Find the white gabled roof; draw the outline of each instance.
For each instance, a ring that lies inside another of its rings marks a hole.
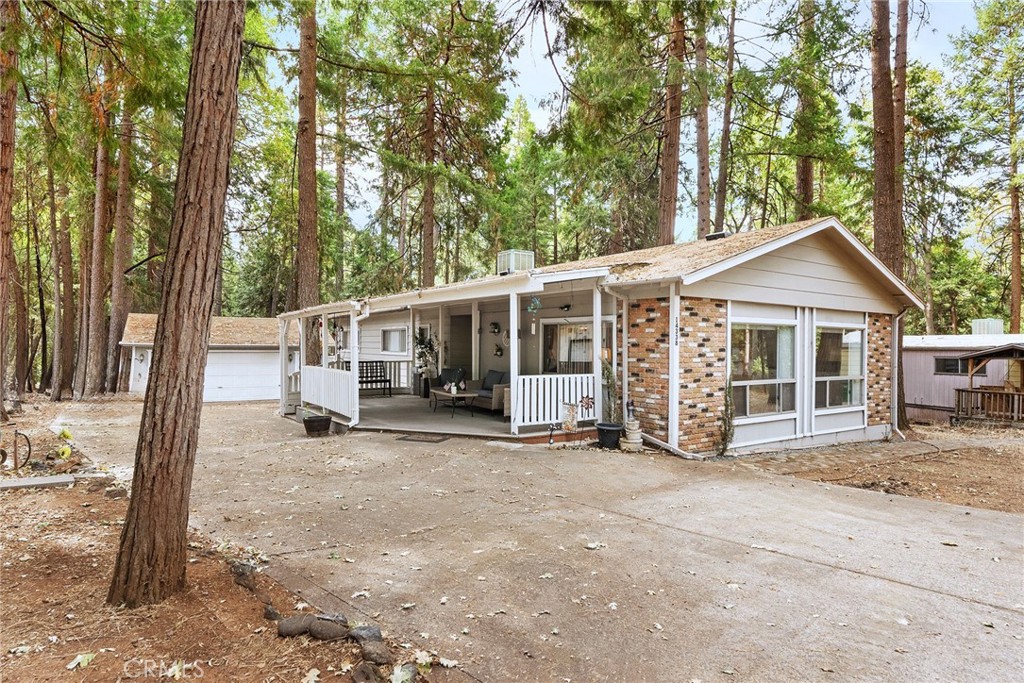
[[[987,349],[1012,344],[1024,344],[1024,334],[986,334],[980,335],[967,334],[963,335],[905,335],[903,339],[903,349],[922,350],[932,349],[941,350],[976,350]]]

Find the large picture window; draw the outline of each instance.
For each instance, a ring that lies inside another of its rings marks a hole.
[[[864,406],[864,329],[818,327],[816,331],[815,358],[815,408],[820,409]]]
[[[569,374],[589,374],[593,372],[593,346],[592,323],[554,323],[542,322],[542,371],[546,373]],[[611,360],[611,345],[614,339],[611,321],[602,322],[603,333],[601,359]]]
[[[796,396],[795,365],[795,327],[790,325],[773,325],[737,323],[732,325],[731,338],[731,373],[734,413],[736,417],[742,417],[790,412],[795,411]]]

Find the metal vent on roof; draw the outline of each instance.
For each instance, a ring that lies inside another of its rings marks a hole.
[[[726,237],[728,233],[724,232],[716,232],[710,233],[705,236],[705,241],[710,241],[722,239]]]
[[[501,275],[507,275],[516,272],[528,271],[534,268],[535,256],[532,251],[524,250],[504,250],[497,254],[496,274]]]

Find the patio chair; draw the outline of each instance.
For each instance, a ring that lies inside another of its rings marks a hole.
[[[487,409],[493,412],[504,411],[504,390],[509,387],[511,377],[509,373],[489,369],[484,378],[467,382],[467,390],[476,392],[479,398],[473,407]]]

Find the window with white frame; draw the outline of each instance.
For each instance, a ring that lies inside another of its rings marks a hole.
[[[593,326],[591,322],[582,322],[559,323],[542,321],[542,352],[541,365],[543,373],[572,374],[589,374],[593,372]],[[610,361],[614,337],[612,333],[612,321],[602,321],[602,340],[601,359]]]
[[[731,326],[731,378],[734,414],[737,418],[793,412],[796,406],[795,349],[795,325],[783,325],[735,323]]]
[[[815,343],[815,409],[826,409],[864,406],[864,330],[839,327],[824,327],[820,326],[816,328]]]
[[[405,354],[408,350],[408,333],[406,328],[386,328],[381,330],[381,351],[387,353]]]

